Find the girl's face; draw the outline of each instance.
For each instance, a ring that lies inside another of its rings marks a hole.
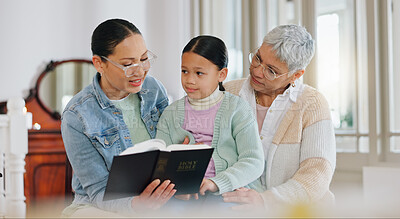
[[[223,81],[227,75],[227,68],[224,68],[218,71],[218,67],[210,61],[203,57],[195,53],[191,52],[185,52],[182,56],[182,60],[181,71],[182,69],[181,80],[182,86],[185,91],[190,98],[195,99],[201,99],[207,97],[213,93],[216,89],[218,87],[218,83]]]
[[[138,93],[141,89],[144,80],[148,71],[144,71],[141,66],[138,71],[130,77],[126,77],[125,72],[119,67],[109,61],[102,61],[100,57],[96,56],[93,56],[93,62],[98,72],[102,74],[100,81],[100,85],[103,90],[109,99],[114,100],[122,99],[130,93]],[[113,53],[107,57],[110,60],[115,63],[125,66],[130,66],[130,65],[142,62],[148,59],[147,49],[143,37],[139,34],[133,34],[125,39],[116,46]]]

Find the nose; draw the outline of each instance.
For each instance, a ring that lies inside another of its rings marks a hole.
[[[250,66],[250,72],[253,76],[261,78],[264,78],[263,70],[264,70],[262,66],[260,64],[258,67]]]
[[[183,76],[185,81],[187,82],[185,83],[191,84],[195,84],[196,80],[195,81],[195,76],[193,74],[187,73],[189,74],[184,74]]]
[[[132,76],[139,77],[143,77],[144,74],[145,76],[146,72],[146,70],[145,72],[142,66],[139,66],[135,72],[131,75],[128,77],[134,77]]]

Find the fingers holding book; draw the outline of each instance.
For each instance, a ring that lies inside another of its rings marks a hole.
[[[175,185],[169,180],[165,180],[162,184],[159,179],[155,179],[157,180],[152,181],[140,195],[133,198],[131,202],[132,207],[136,211],[140,212],[141,211],[145,211],[148,209],[157,209],[164,205],[175,193],[176,191],[174,188]]]

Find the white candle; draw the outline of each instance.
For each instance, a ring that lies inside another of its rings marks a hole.
[[[32,129],[32,113],[30,112],[26,112],[26,125],[28,129]]]

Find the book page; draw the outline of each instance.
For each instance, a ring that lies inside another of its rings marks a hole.
[[[169,151],[186,150],[192,150],[203,149],[207,149],[211,148],[211,147],[205,144],[172,144],[168,146],[167,145],[167,150]]]
[[[149,139],[151,140],[144,141],[136,144],[132,147],[128,148],[121,153],[120,155],[125,155],[139,153],[156,150],[166,151],[166,145],[164,141],[160,139]]]

